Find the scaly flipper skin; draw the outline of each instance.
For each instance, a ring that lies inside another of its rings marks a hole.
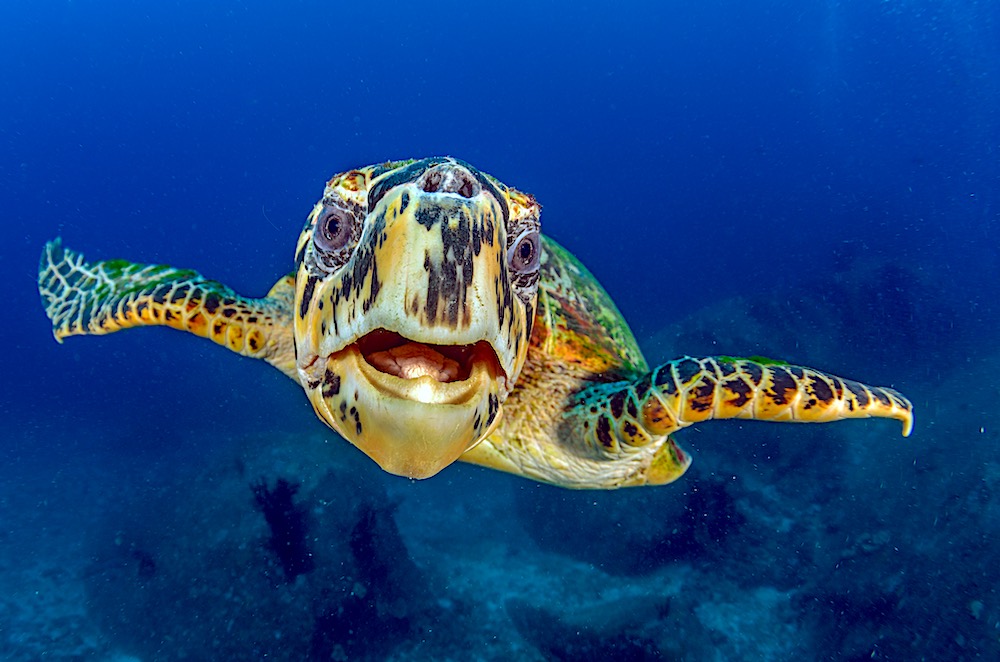
[[[196,272],[159,265],[136,264],[120,260],[89,262],[79,253],[63,247],[57,239],[46,244],[40,260],[38,285],[45,309],[53,324],[53,334],[58,342],[71,335],[101,335],[136,326],[163,325],[204,337],[242,355],[266,360],[297,382],[291,326],[291,314],[294,280],[290,275],[278,281],[267,297],[259,299],[241,297],[220,283],[206,279]]]
[[[909,436],[913,426],[912,403],[891,388],[874,387],[804,367],[724,357],[693,358],[685,357],[664,364],[636,379],[592,385],[573,395],[556,433],[559,442],[539,452],[531,446],[487,443],[479,450],[479,463],[568,487],[587,489],[667,484],[681,477],[692,461],[669,435],[687,426],[707,420],[739,418],[779,422],[829,422],[846,419],[876,417],[901,420],[904,436]]]

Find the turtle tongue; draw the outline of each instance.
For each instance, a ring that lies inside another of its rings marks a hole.
[[[383,351],[375,352],[366,357],[370,365],[387,374],[406,379],[414,379],[427,375],[441,382],[450,382],[458,379],[460,367],[458,363],[424,344],[408,342],[402,345]]]

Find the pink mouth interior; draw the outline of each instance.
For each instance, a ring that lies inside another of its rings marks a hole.
[[[481,341],[473,345],[442,345],[414,342],[396,333],[383,330],[376,330],[360,339],[357,343],[363,357],[370,365],[381,372],[404,379],[413,379],[428,375],[440,382],[448,383],[468,379],[475,361],[487,358],[497,363],[495,354],[489,344]]]

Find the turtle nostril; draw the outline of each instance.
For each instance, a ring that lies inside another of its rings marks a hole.
[[[425,192],[432,193],[438,192],[443,178],[440,170],[435,169],[426,174],[422,187]]]
[[[464,198],[473,198],[481,191],[480,183],[464,168],[460,166],[442,166],[428,171],[419,184],[421,189],[428,193],[450,193],[457,194]]]
[[[447,192],[456,193],[462,197],[467,198],[471,198],[478,194],[480,190],[479,182],[464,168],[460,167],[454,167],[446,178],[444,189]]]
[[[458,194],[465,198],[472,198],[475,194],[475,183],[472,179],[467,179],[462,182],[458,189]]]

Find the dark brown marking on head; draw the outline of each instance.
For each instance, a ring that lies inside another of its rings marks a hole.
[[[300,305],[299,314],[300,318],[304,319],[308,311],[309,306],[313,297],[316,284],[319,280],[319,278],[313,275],[309,275],[305,284]]]
[[[377,261],[373,261],[372,265],[370,286],[368,298],[363,302],[363,311],[367,313],[370,308],[373,304],[381,288],[381,284],[378,273],[378,266]]]
[[[328,398],[338,395],[340,391],[341,379],[339,375],[328,369],[325,372],[323,379],[323,386],[322,393],[323,397]]]
[[[425,254],[424,267],[428,274],[428,288],[426,298],[426,304],[425,313],[430,320],[435,320],[437,317],[437,310],[440,296],[440,292],[439,288],[440,280],[436,267],[431,261],[429,255]]]
[[[638,417],[638,412],[636,402],[633,397],[628,397],[626,401],[626,408],[630,416],[634,417]]]
[[[422,202],[414,214],[415,221],[430,232],[440,233],[441,241],[441,256],[433,259],[429,252],[425,252],[423,267],[427,273],[426,316],[434,322],[440,315],[444,323],[452,327],[468,322],[467,292],[472,282],[474,269],[473,256],[480,251],[479,242],[483,241],[471,228],[480,222],[467,203],[448,199]]]
[[[499,402],[498,397],[491,392],[488,397],[488,405],[487,426],[492,424],[496,417],[499,407]]]
[[[355,423],[356,433],[360,435],[362,432],[362,425],[360,421],[360,417],[355,407],[352,407],[350,411]]]
[[[307,241],[304,241],[299,249],[296,254],[294,262],[296,270],[300,268],[304,260],[305,256],[306,250],[311,243]],[[307,223],[307,227],[311,229],[311,223]]]

